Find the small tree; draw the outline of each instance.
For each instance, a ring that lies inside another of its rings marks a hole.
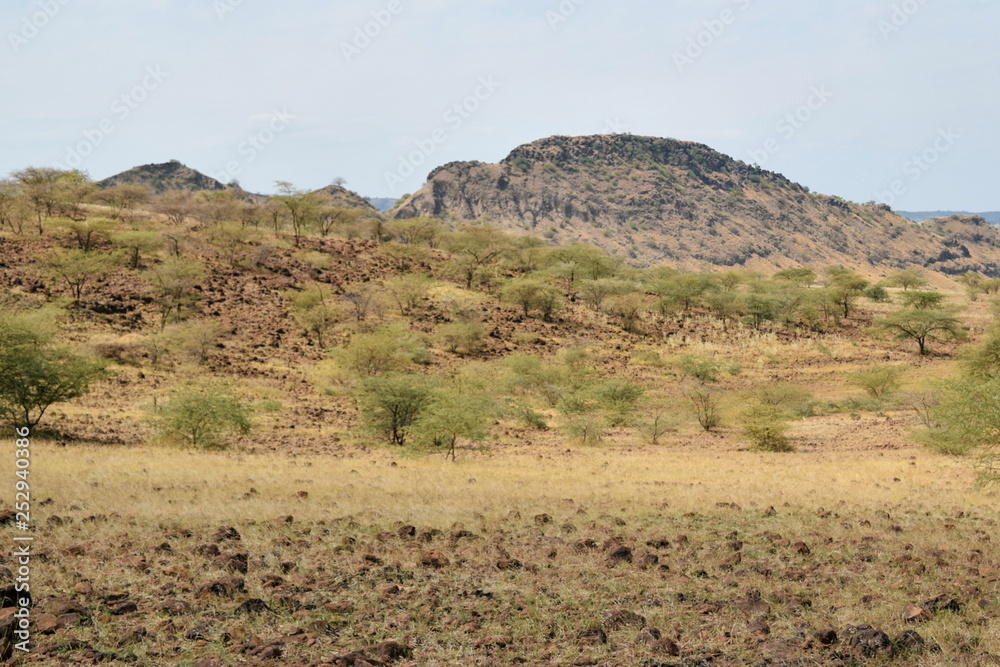
[[[74,305],[79,305],[86,287],[91,282],[102,278],[111,272],[115,266],[115,257],[107,253],[89,252],[79,249],[64,250],[60,249],[52,252],[45,257],[45,263],[51,276],[65,283],[73,299]]]
[[[176,257],[170,257],[159,265],[150,268],[146,273],[146,279],[150,286],[153,299],[159,310],[161,331],[172,317],[180,320],[199,298],[194,287],[207,273],[203,265],[195,261]]]
[[[866,392],[869,396],[877,401],[883,401],[888,399],[898,392],[902,385],[902,381],[907,369],[906,365],[875,365],[865,370],[852,374],[849,378],[852,383]]]
[[[153,252],[162,247],[162,240],[157,232],[141,230],[128,230],[112,235],[111,240],[113,245],[125,251],[127,258],[127,267],[133,270],[140,268],[143,256]]]
[[[911,291],[905,291],[902,295],[902,301],[904,306],[915,309],[924,310],[939,308],[945,299],[944,295],[938,292],[932,291],[915,290]]]
[[[879,327],[896,335],[899,339],[912,340],[917,343],[920,355],[926,355],[928,351],[927,343],[931,340],[962,340],[966,339],[966,333],[962,327],[960,322],[951,311],[940,309],[903,309],[881,320],[877,323]]]
[[[912,269],[903,269],[895,272],[889,276],[886,282],[889,286],[902,288],[905,291],[926,286],[927,281],[920,272]]]
[[[316,285],[297,293],[291,293],[292,309],[293,315],[303,332],[314,337],[319,347],[326,347],[327,334],[340,319],[336,308],[329,301],[324,289],[321,285]]]
[[[525,317],[530,317],[530,310],[539,310],[545,320],[549,320],[558,307],[559,300],[558,293],[552,288],[535,279],[524,278],[512,280],[501,289],[501,297],[503,301],[520,307]]]
[[[699,384],[689,388],[685,393],[694,410],[699,425],[708,433],[721,425],[720,398],[710,385]]]
[[[230,436],[237,434],[248,434],[251,428],[251,410],[229,388],[217,385],[187,387],[175,392],[169,402],[158,409],[154,416],[162,432],[169,438],[196,449],[226,449]]]
[[[488,398],[478,393],[449,388],[436,392],[421,413],[416,423],[415,431],[418,441],[429,447],[444,450],[446,458],[455,461],[457,444],[461,440],[482,441],[489,435],[490,427],[489,422],[495,417],[496,407]]]
[[[391,444],[401,446],[405,445],[417,420],[433,401],[433,389],[431,383],[426,379],[411,375],[395,374],[386,374],[365,379],[361,401],[364,420],[371,429],[383,437]]]
[[[53,404],[73,399],[86,393],[91,382],[100,377],[102,368],[101,364],[53,345],[47,324],[38,315],[2,313],[0,317],[0,418],[16,426],[34,428]]]
[[[126,221],[130,219],[136,206],[146,203],[150,197],[150,191],[146,186],[138,184],[122,184],[97,190],[90,198],[96,202],[108,206],[111,210],[113,217],[119,220]]]

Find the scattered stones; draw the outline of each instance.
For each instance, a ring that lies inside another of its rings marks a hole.
[[[498,570],[517,570],[523,567],[521,562],[515,559],[509,558],[502,558],[497,561],[496,566]]]
[[[212,540],[217,543],[225,541],[239,541],[242,539],[240,534],[234,527],[222,526],[212,535]]]
[[[189,615],[193,610],[191,605],[187,602],[175,599],[167,599],[162,602],[156,607],[157,611],[165,613],[172,616],[182,616]]]
[[[535,524],[542,525],[552,523],[553,520],[551,516],[545,513],[541,514],[535,515],[533,519]]]
[[[216,544],[202,544],[194,547],[192,550],[193,554],[211,558],[217,557],[221,555],[221,551]]]
[[[600,626],[594,626],[583,629],[578,633],[577,638],[579,642],[586,645],[605,644],[608,642],[608,637],[604,629]]]
[[[934,598],[924,602],[920,605],[925,609],[932,614],[942,611],[951,611],[956,613],[961,611],[961,604],[954,598],[946,594],[941,594]]]
[[[399,537],[404,539],[411,538],[416,536],[416,528],[411,525],[404,525],[398,529],[397,533]]]
[[[659,558],[657,555],[646,552],[638,557],[636,561],[639,568],[645,570],[655,568],[659,563]]]
[[[749,622],[748,629],[752,634],[763,635],[769,635],[771,631],[768,623],[761,618],[757,618]]]
[[[800,541],[795,543],[791,545],[791,549],[796,553],[802,555],[810,555],[811,551],[809,547],[805,543]]]

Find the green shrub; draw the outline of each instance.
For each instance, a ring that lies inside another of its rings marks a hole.
[[[755,403],[745,410],[741,420],[743,429],[743,433],[754,448],[764,451],[775,452],[787,452],[795,451],[786,435],[788,428],[788,413],[773,404]]]
[[[908,367],[904,365],[875,365],[865,370],[849,375],[849,381],[866,392],[871,398],[881,402],[890,399],[902,386],[903,379]]]
[[[570,437],[583,445],[598,445],[603,442],[605,431],[605,424],[600,418],[589,415],[582,415],[569,420],[566,425],[566,430]]]
[[[464,356],[478,354],[484,348],[486,331],[481,323],[471,320],[466,320],[445,324],[438,328],[438,332],[446,349],[450,352]]]
[[[169,439],[197,449],[223,449],[227,446],[229,437],[234,434],[247,434],[251,428],[251,410],[230,389],[216,384],[183,388],[174,393],[169,402],[156,410],[155,419],[159,426],[161,433]]]

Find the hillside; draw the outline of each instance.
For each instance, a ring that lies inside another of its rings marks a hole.
[[[990,241],[943,260],[963,243],[949,236],[946,228],[923,228],[879,204],[855,204],[836,197],[815,194],[779,174],[752,167],[700,144],[624,134],[575,137],[551,137],[518,147],[499,163],[454,162],[434,170],[423,187],[394,209],[396,219],[428,215],[458,220],[483,220],[509,230],[542,235],[562,245],[583,240],[644,265],[667,263],[695,269],[736,265],[763,271],[793,266],[843,264],[874,275],[913,264],[952,274],[972,269],[989,272],[1000,256],[994,244],[1000,236],[984,230]]]

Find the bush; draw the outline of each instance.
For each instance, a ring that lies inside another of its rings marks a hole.
[[[863,295],[870,300],[876,303],[887,303],[891,302],[891,298],[885,287],[879,284],[869,285],[863,292]]]
[[[692,405],[698,423],[706,432],[710,432],[721,425],[720,405],[721,401],[719,395],[709,385],[698,385],[687,390],[685,394]]]
[[[735,376],[739,374],[741,369],[738,364],[714,359],[699,355],[683,355],[676,363],[678,370],[685,375],[706,384],[716,383],[724,372]]]
[[[168,403],[156,410],[156,419],[162,432],[167,438],[197,449],[225,449],[232,434],[247,434],[251,428],[251,410],[229,389],[223,386],[207,385],[181,389],[175,393]]]
[[[392,326],[367,334],[356,334],[345,347],[335,350],[334,355],[344,367],[363,377],[372,376],[403,369],[409,363],[429,363],[429,353],[426,347],[412,332],[401,326]]]
[[[676,419],[660,414],[657,414],[650,418],[641,421],[638,426],[639,432],[645,441],[654,446],[660,444],[660,439],[669,432],[676,430]]]
[[[582,415],[569,420],[566,426],[567,433],[574,439],[583,445],[600,445],[603,441],[605,430],[605,425],[601,419],[587,415]]]
[[[485,440],[490,431],[488,422],[494,418],[496,413],[495,405],[483,395],[475,392],[462,391],[457,388],[450,388],[442,390],[438,390],[418,416],[414,428],[417,442],[426,447],[444,450],[446,458],[455,461],[457,443],[462,439],[477,441]]]
[[[774,382],[765,384],[754,389],[753,394],[754,398],[758,403],[779,408],[797,417],[807,417],[812,415],[815,405],[812,392],[801,386],[785,382]]]
[[[327,335],[340,318],[336,307],[329,299],[322,286],[316,285],[297,293],[289,293],[292,304],[292,313],[302,332],[315,338],[318,347],[326,347]]]
[[[871,398],[881,402],[889,399],[896,394],[902,385],[903,377],[907,369],[906,365],[877,365],[851,375],[849,379],[851,383],[865,391]]]
[[[611,379],[601,383],[594,388],[593,392],[598,406],[608,413],[608,421],[611,426],[625,426],[629,424],[631,416],[645,392],[643,388],[627,381]]]
[[[386,375],[370,377],[365,382],[361,400],[363,417],[369,428],[386,439],[391,444],[401,446],[406,444],[414,424],[431,403],[433,387],[432,383],[427,379],[416,376],[392,373]]]
[[[485,330],[482,323],[470,320],[444,324],[439,329],[439,333],[446,348],[449,352],[462,355],[474,355],[479,353],[484,346]]]
[[[785,433],[788,429],[788,414],[777,406],[763,403],[757,403],[750,406],[745,412],[742,418],[743,433],[754,448],[764,451],[775,452],[789,452],[795,451]]]

